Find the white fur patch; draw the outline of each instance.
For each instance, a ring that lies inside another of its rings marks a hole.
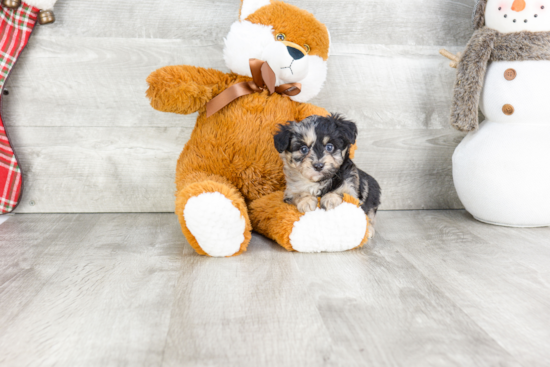
[[[241,8],[241,14],[240,21],[245,20],[248,16],[252,14],[262,7],[270,4],[270,0],[243,0]]]
[[[343,203],[334,209],[327,211],[319,208],[302,216],[299,221],[294,224],[294,228],[290,236],[290,243],[295,250],[301,252],[336,252],[349,250],[359,246],[365,235],[367,228],[367,220],[365,214],[361,208],[349,203]]]
[[[301,93],[290,98],[295,101],[302,103],[306,102],[317,96],[323,88],[327,75],[327,68],[328,70],[327,62],[320,57],[315,55],[308,55],[309,61],[309,72],[305,78],[306,79],[301,80],[302,88]]]
[[[205,193],[189,199],[184,209],[184,215],[187,227],[196,239],[202,249],[209,255],[215,257],[224,257],[233,255],[240,250],[240,246],[244,240],[244,233],[246,225],[245,220],[238,209],[233,205],[231,201],[223,195],[217,192]]]
[[[242,21],[233,23],[227,36],[224,40],[225,44],[224,51],[224,59],[228,68],[233,72],[237,74],[252,77],[249,64],[249,59],[253,58],[260,59],[265,49],[269,46],[277,42],[273,35],[273,28],[269,26],[254,24],[248,21]]]
[[[53,9],[54,6],[57,1],[58,0],[25,0],[24,2],[27,4],[35,7],[42,10],[48,10]]]

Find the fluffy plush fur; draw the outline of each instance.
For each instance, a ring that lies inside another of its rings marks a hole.
[[[249,10],[256,9],[253,13],[248,15],[243,19],[233,24],[225,40],[224,57],[226,64],[233,73],[245,76],[251,76],[249,64],[249,59],[254,58],[267,61],[277,76],[276,86],[286,83],[300,82],[301,86],[301,93],[289,98],[298,102],[307,102],[321,91],[327,76],[327,65],[330,43],[330,38],[327,28],[311,14],[298,8],[277,0],[272,0],[267,6],[265,1],[254,0],[243,2],[243,7],[248,6],[246,13],[243,9],[241,14],[248,14]],[[305,57],[293,60],[286,50],[288,46],[277,40],[275,35],[284,35],[286,42],[303,48],[307,45],[311,49]]]
[[[293,122],[281,126],[274,138],[275,145],[283,161],[287,187],[285,191],[285,202],[296,205],[300,212],[307,212],[316,210],[319,198],[321,209],[332,210],[343,202],[344,193],[360,200],[361,207],[372,221],[380,204],[381,189],[376,180],[364,172],[358,169],[349,157],[349,149],[356,139],[357,135],[357,128],[355,124],[338,115],[325,116],[312,116],[299,123]]]
[[[473,25],[476,30],[482,28],[485,24],[485,11],[487,4],[487,0],[477,0],[476,6],[474,7],[473,18]]]
[[[42,10],[46,10],[53,9],[54,6],[57,1],[58,0],[25,0],[26,4],[30,5]]]
[[[499,2],[491,0],[478,0],[473,12],[473,23],[476,30],[469,42],[459,62],[457,75],[454,87],[454,94],[451,112],[451,125],[461,131],[469,131],[477,129],[479,125],[478,113],[480,96],[484,83],[489,62],[498,61],[550,60],[550,32],[534,32],[528,31],[510,32],[510,22],[504,23],[495,23],[498,29],[491,28],[486,25],[487,17],[497,15],[509,20],[515,17],[522,19],[528,16],[532,23],[521,23],[524,24],[534,24],[543,17],[540,12],[550,10],[550,6],[544,6],[543,2],[528,3],[529,13],[525,14],[514,10],[519,2],[513,1]],[[541,15],[535,18],[534,14]],[[538,29],[538,25],[532,29]],[[524,7],[525,3],[519,4]]]
[[[364,229],[357,225],[352,228],[348,228],[336,218],[329,216],[327,221],[319,221],[321,214],[327,214],[320,209],[304,214],[300,213],[293,205],[284,203],[284,193],[279,191],[268,195],[251,203],[249,208],[253,228],[260,233],[270,233],[270,237],[288,251],[304,251],[304,244],[297,245],[296,243],[304,237],[319,242],[315,248],[309,244],[305,244],[310,249],[306,252],[334,251],[334,244],[343,240],[348,247],[336,246],[339,251],[362,247],[372,235],[372,227],[365,215]],[[359,208],[359,200],[348,195],[344,195],[344,204],[338,208],[343,207],[347,214],[353,214],[354,223],[358,218],[357,213],[349,213],[354,208]],[[349,236],[353,231],[364,233],[359,242],[358,240]],[[342,219],[349,221],[350,216],[342,216]],[[325,238],[319,241],[319,234]],[[338,210],[337,215],[343,214]],[[323,230],[319,228],[324,227],[328,230]]]
[[[451,113],[451,124],[460,131],[470,131],[478,128],[478,111],[480,94],[483,87],[487,66],[490,61],[515,61],[538,60],[550,60],[550,32],[521,32],[504,34],[490,28],[484,27],[475,32],[468,44],[458,66],[458,71],[454,89],[454,95]]]
[[[234,256],[246,250],[252,228],[273,239],[289,250],[289,237],[294,224],[302,215],[295,208],[283,202],[282,195],[285,185],[282,162],[273,144],[273,137],[279,125],[288,121],[301,121],[311,115],[328,115],[327,111],[322,108],[274,93],[270,95],[267,91],[243,96],[232,102],[210,117],[206,118],[206,104],[221,92],[238,83],[251,81],[248,59],[263,54],[266,48],[277,45],[277,33],[285,32],[286,41],[301,45],[307,43],[311,47],[309,67],[318,59],[325,63],[323,56],[328,55],[328,34],[325,27],[310,14],[290,5],[272,0],[268,6],[257,0],[245,0],[241,11],[243,15],[251,9],[257,9],[244,20],[233,25],[226,41],[224,56],[233,73],[227,74],[217,70],[184,65],[165,67],[154,72],[147,79],[149,86],[147,93],[153,107],[157,110],[182,114],[198,113],[196,125],[191,136],[179,158],[176,171],[176,210],[184,235],[199,254],[213,255],[201,247],[200,241],[188,226],[184,213],[189,200],[204,193],[220,193],[230,200],[240,212],[246,223],[244,239]],[[313,92],[307,93],[309,75],[302,81],[303,91],[300,95],[304,99],[310,99],[324,81],[324,73],[312,75]],[[278,13],[283,19],[269,17],[270,12]],[[264,218],[270,218],[267,226]]]

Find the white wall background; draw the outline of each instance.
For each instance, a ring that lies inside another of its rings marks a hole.
[[[57,21],[54,25],[38,27],[6,86],[10,94],[4,97],[4,117],[25,174],[25,192],[18,213],[55,212],[170,212],[174,206],[174,173],[177,158],[192,130],[196,117],[162,113],[152,110],[145,96],[147,74],[165,65],[186,64],[227,70],[222,59],[222,43],[231,23],[237,19],[240,0],[173,0],[151,1],[122,0],[110,1],[60,0],[55,9]],[[437,209],[461,207],[452,183],[451,154],[464,135],[447,126],[455,70],[448,67],[448,61],[437,54],[442,46],[454,52],[461,51],[472,34],[470,19],[475,0],[287,0],[312,12],[329,27],[334,45],[329,65],[328,81],[322,93],[311,102],[354,119],[360,127],[359,148],[355,162],[379,180],[384,190],[383,209]]]

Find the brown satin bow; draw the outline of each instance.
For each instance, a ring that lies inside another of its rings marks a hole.
[[[206,106],[206,116],[209,117],[239,97],[253,93],[259,93],[267,89],[270,95],[276,93],[283,95],[292,96],[298,95],[301,91],[301,83],[293,83],[285,84],[275,87],[276,79],[275,74],[267,62],[256,59],[250,59],[249,62],[253,80],[248,82],[243,82],[233,85],[208,102]]]

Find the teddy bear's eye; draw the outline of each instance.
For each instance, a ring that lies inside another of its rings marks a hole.
[[[307,51],[305,52],[309,54],[310,50],[311,50],[309,45],[308,44],[304,44],[304,49]]]
[[[276,40],[279,41],[285,41],[286,37],[285,34],[281,33],[280,33],[276,35]]]

